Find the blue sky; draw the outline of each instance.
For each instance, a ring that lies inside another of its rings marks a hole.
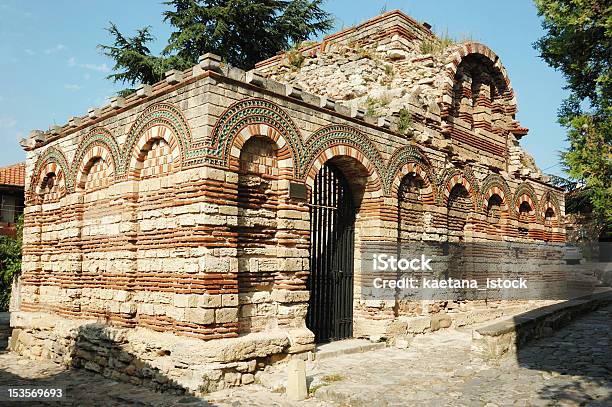
[[[64,0],[42,1],[0,0],[0,150],[0,167],[21,161],[26,157],[18,144],[18,139],[25,136],[33,129],[46,129],[53,124],[64,124],[70,116],[85,114],[90,107],[100,106],[122,86],[104,78],[111,73],[112,61],[101,54],[95,45],[111,41],[105,29],[110,21],[115,22],[123,33],[131,35],[135,29],[150,25],[158,41],[151,48],[156,53],[164,47],[172,28],[163,22],[161,14],[165,7],[161,2],[146,0],[112,0],[79,2]],[[517,97],[519,110],[517,117],[530,131],[521,143],[533,155],[542,170],[560,175],[559,152],[566,146],[564,129],[556,123],[556,110],[567,93],[562,89],[565,83],[561,75],[539,59],[531,44],[543,35],[535,7],[531,0],[501,1],[414,0],[392,1],[358,0],[328,0],[324,7],[335,16],[338,29],[359,23],[380,13],[382,9],[400,9],[420,21],[428,21],[437,33],[446,33],[455,38],[468,37],[486,44],[499,55],[508,72]]]

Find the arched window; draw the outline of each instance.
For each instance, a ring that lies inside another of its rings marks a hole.
[[[507,90],[507,85],[502,74],[492,61],[483,55],[474,53],[464,57],[458,66],[454,80],[452,105],[450,114],[475,128],[484,128],[491,131],[492,127],[498,127],[503,124],[503,119],[507,114],[503,106],[509,103],[504,94]],[[493,117],[492,112],[501,113],[498,117]]]
[[[453,236],[462,241],[464,236],[463,234],[469,212],[471,208],[471,201],[468,192],[464,186],[459,183],[452,188],[449,195],[447,207],[448,211],[447,222],[447,227],[449,236]]]
[[[521,203],[519,207],[519,216],[524,218],[530,214],[532,210],[531,205],[527,202],[525,201]]]
[[[487,219],[489,224],[496,225],[500,224],[501,216],[501,207],[503,203],[502,198],[497,194],[493,194],[489,199],[487,207]]]
[[[403,178],[398,189],[398,222],[399,232],[398,237],[402,240],[409,240],[408,233],[413,232],[418,232],[423,225],[423,205],[421,193],[425,183],[421,177],[413,173],[409,173]]]
[[[532,207],[527,201],[523,201],[519,207],[519,212],[518,221],[519,219],[518,231],[519,237],[527,237],[529,232],[529,224],[531,221]]]
[[[545,212],[544,220],[546,225],[551,225],[554,218],[555,218],[555,214],[553,208],[547,208],[547,209]]]
[[[39,194],[41,195],[43,202],[48,202],[59,198],[60,192],[59,187],[59,183],[57,177],[55,173],[51,172],[46,175],[43,179],[40,185],[39,190]]]

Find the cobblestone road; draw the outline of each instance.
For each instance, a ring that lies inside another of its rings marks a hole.
[[[204,399],[166,394],[157,394],[145,388],[114,382],[82,370],[62,370],[51,363],[30,361],[8,353],[0,354],[0,386],[13,385],[61,386],[66,388],[71,399],[64,405],[86,406],[342,406],[523,406],[612,406],[612,305],[583,317],[548,338],[535,342],[520,352],[516,358],[506,360],[495,368],[469,361],[470,331],[445,330],[432,335],[417,337],[406,351],[390,348],[361,354],[347,355],[310,364],[309,373],[313,398],[299,403],[288,403],[282,394],[271,392],[258,384],[214,393]],[[12,403],[17,406],[42,404]],[[0,402],[2,406],[11,404]]]
[[[316,398],[333,402],[343,402],[355,406],[529,406],[612,406],[612,305],[583,317],[549,337],[530,344],[515,357],[503,361],[500,366],[492,367],[470,361],[469,354],[471,332],[451,330],[442,331],[432,335],[416,337],[408,350],[388,349],[322,361],[314,366],[313,386],[320,386],[316,392]]]

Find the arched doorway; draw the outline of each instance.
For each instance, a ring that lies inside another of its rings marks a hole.
[[[356,204],[348,180],[340,169],[334,163],[328,162],[321,168],[316,177],[310,200],[311,237],[310,242],[310,275],[308,281],[310,296],[307,318],[307,325],[314,334],[317,343],[352,337],[353,325],[354,231],[356,215]]]

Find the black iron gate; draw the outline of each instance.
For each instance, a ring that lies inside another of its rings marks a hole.
[[[351,337],[353,326],[353,267],[355,208],[350,188],[346,179],[340,170],[331,164],[326,164],[318,173],[310,201],[311,232],[310,255],[310,275],[308,281],[310,296],[307,325],[315,334],[315,341],[319,343]]]

